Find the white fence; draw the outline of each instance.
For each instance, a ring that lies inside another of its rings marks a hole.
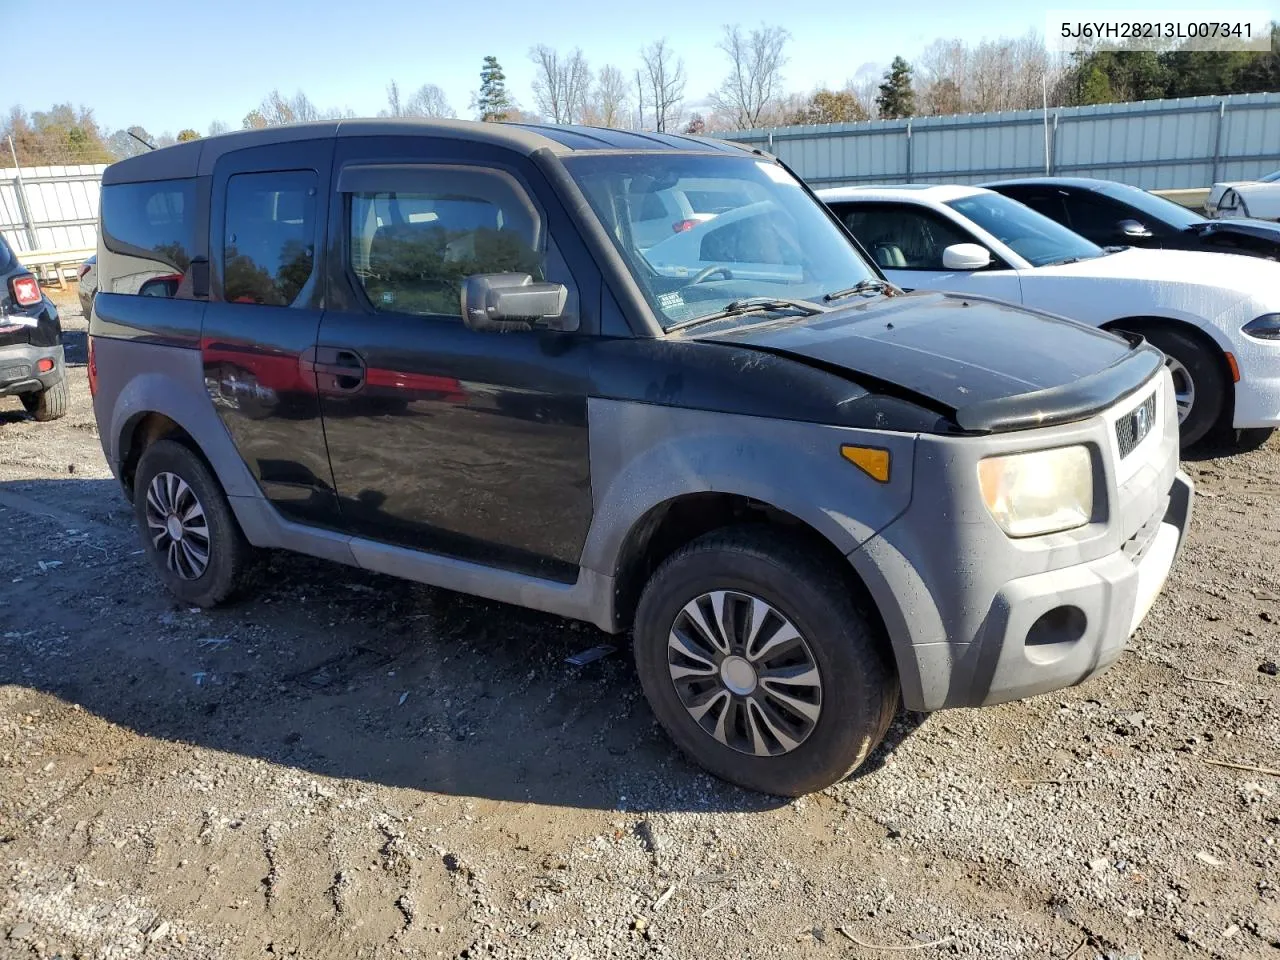
[[[77,250],[96,247],[100,185],[104,164],[89,165],[24,167],[15,171],[12,167],[0,169],[0,233],[16,252]]]
[[[977,182],[999,178],[1051,174],[1119,180],[1149,190],[1203,188],[1218,180],[1249,179],[1280,169],[1280,92],[1085,106],[1036,110],[767,129],[721,135],[774,153],[814,187],[877,182]]]

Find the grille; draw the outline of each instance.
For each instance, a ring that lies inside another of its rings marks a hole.
[[[1127,457],[1150,432],[1155,424],[1155,394],[1153,393],[1139,406],[1116,422],[1115,429],[1121,458]]]

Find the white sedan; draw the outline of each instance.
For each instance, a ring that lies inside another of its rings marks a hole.
[[[1280,426],[1280,263],[1251,257],[1187,251],[1099,247],[1018,202],[975,186],[922,186],[833,188],[817,192],[871,255],[891,282],[906,288],[934,289],[1006,300],[1112,330],[1140,333],[1167,355],[1176,390],[1183,445],[1191,445],[1219,425],[1243,429]]]
[[[1206,214],[1212,218],[1249,218],[1269,220],[1280,220],[1280,170],[1254,181],[1219,182],[1212,185],[1206,204]]]

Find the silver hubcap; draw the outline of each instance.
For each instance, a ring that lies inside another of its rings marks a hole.
[[[165,472],[155,475],[148,488],[146,499],[146,518],[149,532],[154,548],[164,554],[167,568],[185,580],[194,580],[202,576],[208,566],[210,546],[208,526],[203,508],[190,486],[175,474]]]
[[[682,704],[701,728],[721,743],[743,753],[758,756],[777,756],[794,750],[813,732],[821,712],[822,686],[817,664],[806,641],[780,611],[761,599],[737,591],[715,591],[701,595],[685,605],[677,615],[669,633],[668,661],[671,678]]]
[[[1170,356],[1166,356],[1166,365],[1169,370],[1173,380],[1178,418],[1180,424],[1185,421],[1193,406],[1195,395],[1195,387],[1194,382],[1188,370],[1182,363]]]

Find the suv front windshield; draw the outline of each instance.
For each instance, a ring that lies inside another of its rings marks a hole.
[[[948,202],[949,206],[1003,243],[1034,267],[1094,258],[1104,255],[1102,248],[1017,201],[997,193],[986,191]]]
[[[878,276],[822,208],[781,166],[755,157],[655,153],[571,156],[562,161],[585,195],[664,329],[723,312],[733,302],[756,298],[820,301],[824,295],[846,290]]]

